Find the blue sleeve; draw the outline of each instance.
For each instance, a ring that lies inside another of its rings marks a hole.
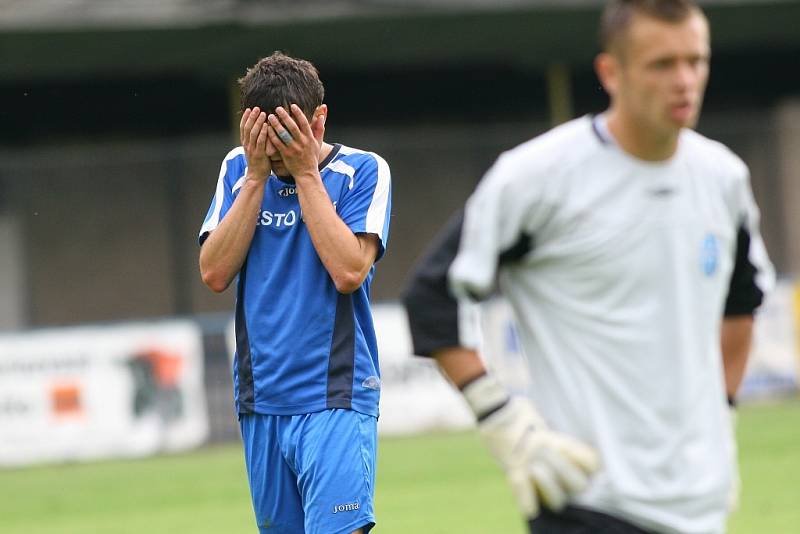
[[[209,235],[219,224],[231,206],[235,197],[234,193],[240,187],[245,168],[243,151],[240,147],[230,152],[222,163],[220,170],[215,193],[199,233],[199,244],[202,245]]]
[[[375,154],[367,153],[363,161],[356,169],[350,190],[341,198],[337,207],[338,214],[351,230],[355,233],[368,233],[377,235],[379,239],[379,249],[376,260],[380,259],[385,252],[388,241],[391,209],[391,178],[389,166],[381,157]]]

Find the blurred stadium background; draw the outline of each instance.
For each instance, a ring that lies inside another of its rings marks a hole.
[[[250,528],[245,478],[234,442],[239,438],[231,406],[228,341],[234,293],[211,294],[197,275],[197,232],[211,199],[222,157],[237,143],[238,77],[259,58],[277,49],[312,60],[319,67],[331,113],[326,138],[383,154],[393,169],[393,212],[390,251],[379,267],[372,291],[377,307],[385,381],[382,432],[382,532],[407,532],[444,513],[418,497],[441,499],[460,513],[474,506],[453,497],[454,488],[488,510],[481,517],[507,517],[511,511],[503,483],[468,431],[451,437],[434,434],[442,429],[468,429],[470,420],[461,403],[427,363],[411,358],[402,315],[394,304],[408,270],[436,230],[463,201],[499,152],[571,117],[603,110],[607,101],[591,69],[601,0],[0,0],[0,532],[182,532],[187,513],[211,526],[207,532]],[[714,53],[711,79],[699,131],[725,142],[749,163],[756,197],[762,210],[762,231],[782,282],[758,325],[757,356],[749,372],[743,399],[745,493],[768,508],[752,507],[753,517],[785,511],[779,503],[800,503],[800,491],[785,481],[800,475],[800,412],[798,396],[798,301],[796,281],[800,272],[800,2],[787,0],[709,0],[702,3],[711,19]],[[117,474],[117,465],[32,468],[72,460],[142,457],[170,451],[212,447],[161,463],[132,464],[151,474],[135,485],[130,499],[159,494],[154,488],[171,479],[178,491],[208,477],[237,496],[220,512],[219,524],[199,512],[190,493],[185,502],[163,501],[166,515],[152,522],[150,512],[120,499],[106,506],[100,497],[129,474]],[[513,378],[518,360],[512,329],[500,303],[489,314],[496,365]],[[445,458],[437,450],[462,451],[476,478],[444,470]],[[752,530],[740,523],[737,532],[800,532],[796,514],[772,529]],[[747,399],[780,399],[777,407],[747,406]],[[131,524],[123,529],[100,511],[111,510]],[[74,523],[69,517],[102,516],[96,523]],[[432,454],[432,471],[412,468]],[[486,529],[473,520],[469,532],[513,532]],[[768,501],[769,492],[779,487],[785,501]],[[68,494],[82,495],[83,504],[64,500]]]

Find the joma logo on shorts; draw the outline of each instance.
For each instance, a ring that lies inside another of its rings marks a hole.
[[[352,503],[347,503],[333,506],[333,513],[335,514],[341,512],[360,510],[360,505],[357,501]]]

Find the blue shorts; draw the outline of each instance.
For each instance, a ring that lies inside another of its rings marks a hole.
[[[333,409],[310,414],[287,416],[255,414],[240,414],[240,421],[248,477],[257,524],[261,534],[348,534],[360,528],[367,532],[375,525],[373,501],[374,492],[377,442],[377,421],[375,417],[344,409]]]

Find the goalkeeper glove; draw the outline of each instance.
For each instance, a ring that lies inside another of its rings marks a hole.
[[[529,400],[518,397],[510,397],[504,387],[492,376],[485,374],[462,387],[462,392],[478,421],[478,429],[488,447],[504,469],[519,507],[526,517],[533,518],[539,514],[539,500],[551,510],[558,511],[565,507],[570,497],[587,488],[591,474],[598,469],[598,459],[594,449],[570,437],[550,430]]]

